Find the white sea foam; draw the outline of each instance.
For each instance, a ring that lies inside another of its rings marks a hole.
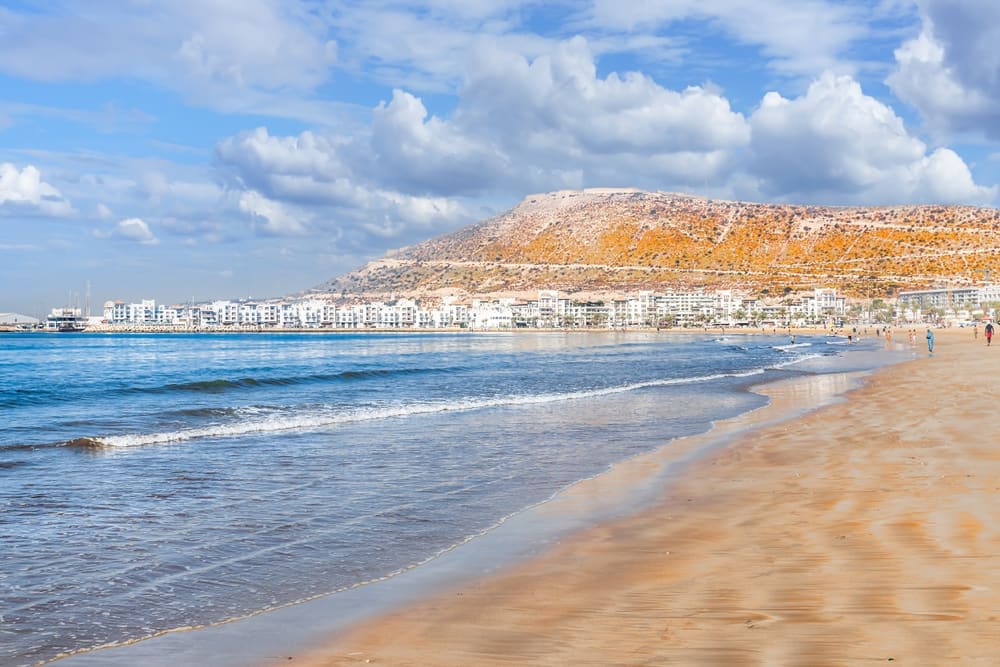
[[[219,424],[167,432],[108,436],[92,439],[99,445],[111,448],[122,448],[169,443],[205,438],[231,437],[260,433],[296,430],[311,430],[343,424],[446,412],[460,412],[499,407],[541,404],[619,394],[651,387],[697,383],[727,378],[748,377],[765,373],[764,368],[739,372],[723,373],[687,378],[675,378],[645,381],[621,386],[561,393],[550,393],[487,399],[473,399],[436,403],[432,402],[334,412],[317,410],[294,415],[279,414],[227,424]]]
[[[784,352],[786,352],[791,349],[804,347],[808,347],[812,345],[811,343],[789,343],[791,344],[774,346],[773,350],[774,349]]]
[[[805,361],[813,359],[822,358],[824,355],[817,353],[812,354],[808,354],[790,359],[786,361],[779,362],[772,365],[769,368],[777,369],[798,364]]]

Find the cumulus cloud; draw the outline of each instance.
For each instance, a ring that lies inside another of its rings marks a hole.
[[[143,245],[156,245],[161,242],[156,238],[145,221],[139,218],[128,218],[120,221],[110,230],[95,230],[94,235],[99,238],[110,238],[126,242],[137,243]]]
[[[587,41],[576,37],[533,61],[485,42],[471,59],[456,111],[449,118],[430,114],[420,98],[400,89],[373,110],[369,133],[346,137],[308,132],[292,137],[275,137],[262,128],[221,141],[216,150],[221,163],[236,176],[239,186],[256,190],[272,199],[302,203],[364,208],[376,201],[380,211],[397,210],[392,193],[433,202],[442,198],[458,198],[620,182],[626,173],[634,185],[654,188],[681,180],[717,178],[735,151],[749,142],[751,129],[743,116],[732,110],[722,92],[709,87],[691,87],[675,92],[638,73],[598,75]]]
[[[42,180],[40,171],[30,164],[19,170],[15,164],[5,162],[0,164],[0,211],[38,214],[56,217],[67,216],[74,213],[73,207],[54,186]]]
[[[240,186],[256,190],[272,198],[315,204],[356,204],[356,193],[348,180],[353,170],[341,159],[340,152],[354,143],[352,139],[317,134],[308,130],[298,136],[280,137],[270,135],[266,128],[260,127],[223,140],[216,147],[217,156],[223,165],[234,170]]]
[[[242,193],[239,202],[239,208],[261,222],[259,228],[264,235],[274,236],[303,235],[306,230],[300,218],[289,211],[287,207],[278,202],[270,200],[259,193],[253,190]]]
[[[732,109],[720,91],[695,85],[682,91],[669,90],[639,72],[611,73],[604,78],[598,77],[594,56],[586,39],[577,37],[558,45],[551,53],[529,60],[515,53],[501,51],[488,44],[482,45],[472,59],[455,119],[465,133],[483,133],[510,151],[532,156],[535,164],[561,165],[567,158],[595,157],[594,164],[633,154],[656,155],[686,152],[703,153],[737,146],[749,140],[749,130],[743,117]]]
[[[390,176],[388,165],[383,173],[376,169],[370,141],[305,132],[297,136],[274,137],[263,127],[223,140],[217,147],[217,158],[240,194],[239,209],[265,225],[257,229],[268,234],[282,235],[302,233],[305,229],[345,236],[354,243],[363,245],[365,235],[409,241],[432,230],[449,228],[470,218],[462,204],[440,196],[407,194],[395,176]]]
[[[501,148],[483,139],[481,134],[469,133],[449,122],[437,117],[430,117],[421,100],[407,92],[395,90],[390,104],[380,103],[373,113],[371,146],[375,169],[395,187],[408,193],[442,193],[444,183],[449,195],[470,195],[483,192],[501,179],[506,158]]]
[[[997,190],[976,184],[966,163],[950,148],[930,148],[910,131],[890,107],[868,95],[851,76],[826,73],[814,81],[802,96],[789,98],[769,92],[749,117],[733,110],[722,91],[710,86],[672,90],[637,72],[597,74],[594,57],[585,39],[575,38],[532,60],[484,41],[470,60],[455,112],[448,116],[432,115],[417,95],[399,89],[373,109],[369,132],[348,136],[306,131],[296,136],[273,136],[263,127],[226,139],[217,146],[218,161],[244,195],[239,208],[269,222],[263,229],[286,234],[293,228],[262,208],[264,201],[316,212],[317,226],[393,238],[412,238],[468,220],[464,202],[479,196],[519,196],[531,191],[614,185],[662,189],[700,190],[711,182],[715,195],[809,203],[992,202]]]
[[[0,21],[4,34],[5,56],[0,62],[0,71],[34,80],[56,81],[128,76],[151,80],[218,108],[234,108],[249,104],[262,106],[275,98],[260,94],[309,91],[324,82],[337,58],[337,46],[325,36],[327,26],[305,1],[288,0],[184,0],[123,3],[112,0],[91,0],[85,12],[50,13],[31,11],[2,10]]]
[[[960,3],[942,0],[921,0],[922,30],[918,36],[906,42],[895,51],[896,68],[885,81],[897,96],[917,108],[930,127],[940,132],[974,132],[993,139],[1000,138],[1000,55],[995,47],[1000,37],[1000,5],[990,0],[966,0]]]
[[[996,195],[996,189],[976,185],[965,162],[951,150],[940,148],[929,153],[926,145],[908,132],[901,119],[886,105],[863,93],[860,85],[850,77],[825,74],[811,85],[805,95],[789,100],[776,93],[768,93],[750,119],[753,137],[748,156],[748,169],[764,196],[789,201],[813,201],[867,203],[931,202],[940,203],[989,203]]]

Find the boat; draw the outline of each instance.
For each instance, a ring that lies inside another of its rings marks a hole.
[[[47,317],[45,328],[46,331],[62,333],[77,333],[85,331],[87,322],[80,314],[79,309],[61,308],[54,309]]]

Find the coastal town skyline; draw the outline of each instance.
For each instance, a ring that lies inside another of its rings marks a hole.
[[[495,215],[531,193],[567,188],[632,187],[753,201],[855,205],[934,203],[996,206],[1000,169],[991,32],[1000,21],[1000,11],[992,3],[779,1],[750,10],[740,2],[678,3],[393,2],[255,2],[235,5],[168,3],[6,4],[0,15],[7,55],[0,67],[5,94],[0,116],[0,309],[35,314],[91,283],[95,294],[123,293],[128,300],[154,292],[171,301],[291,294],[308,288],[399,248]]]
[[[1000,285],[989,285],[902,291],[897,298],[849,298],[832,288],[818,288],[765,296],[746,290],[640,290],[583,294],[540,288],[535,295],[518,297],[477,294],[450,295],[431,298],[390,297],[366,299],[318,293],[278,299],[220,299],[209,302],[163,303],[150,298],[130,303],[120,300],[107,300],[92,313],[90,307],[53,307],[45,320],[16,313],[0,313],[0,328],[26,331],[130,333],[285,331],[319,330],[380,331],[461,329],[495,331],[518,329],[604,329],[698,327],[775,328],[820,326],[834,328],[862,324],[925,323],[941,326],[967,326],[982,321],[993,321],[1000,310]]]

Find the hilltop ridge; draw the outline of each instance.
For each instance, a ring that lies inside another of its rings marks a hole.
[[[429,296],[450,290],[474,294],[509,294],[541,289],[558,289],[569,292],[610,292],[642,289],[739,288],[766,291],[828,286],[858,295],[881,296],[934,285],[967,285],[981,282],[1000,246],[1000,210],[967,206],[919,205],[856,207],[772,204],[719,200],[678,193],[649,192],[628,188],[599,188],[530,195],[505,213],[393,253],[316,288],[339,295]]]

